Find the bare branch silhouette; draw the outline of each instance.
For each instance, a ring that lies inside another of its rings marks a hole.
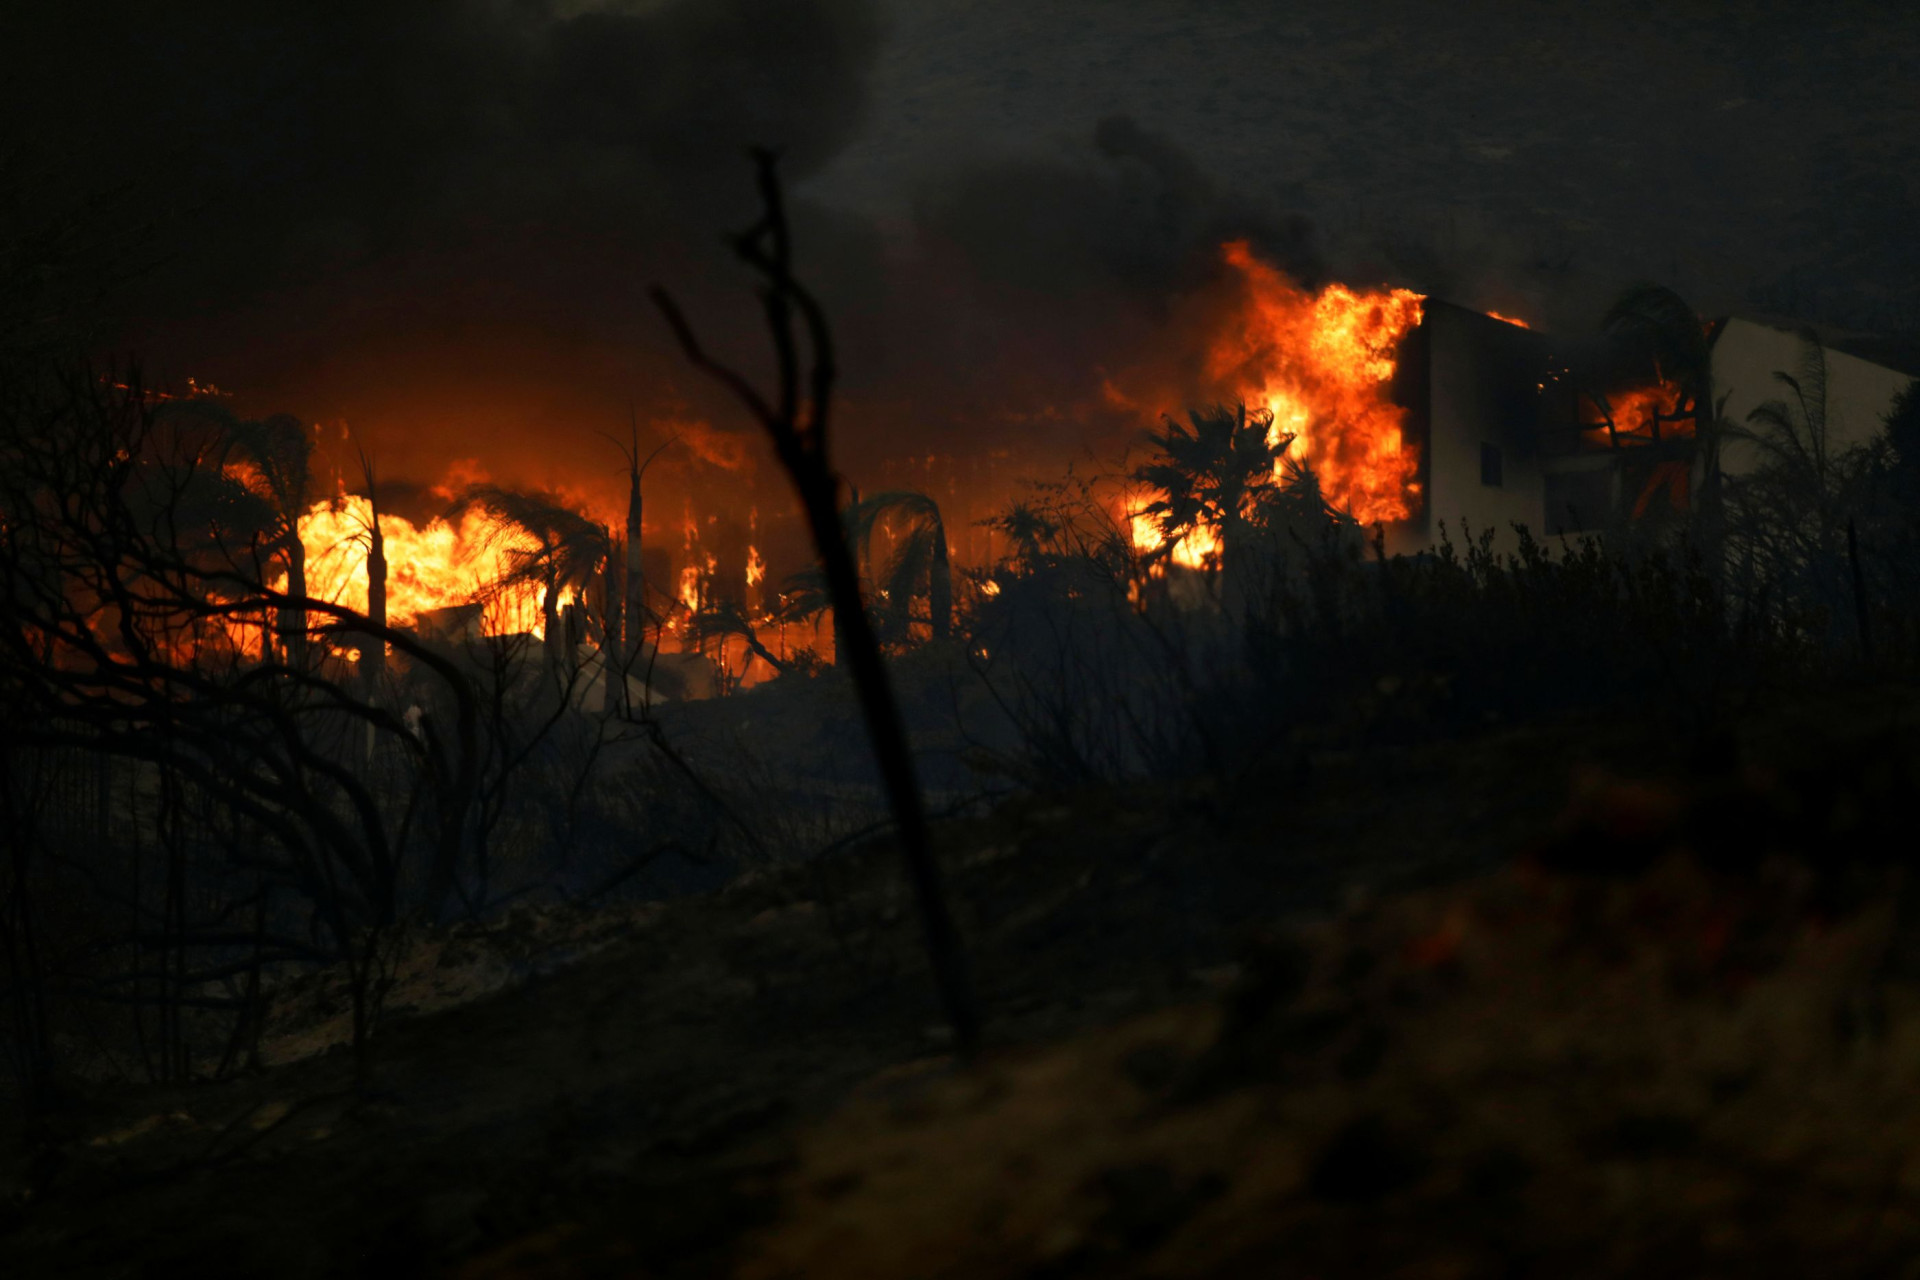
[[[840,515],[841,479],[832,467],[828,449],[835,367],[830,329],[818,301],[792,274],[790,241],[774,151],[762,148],[752,151],[764,210],[758,223],[732,240],[736,253],[762,276],[761,299],[777,361],[777,390],[768,398],[741,373],[708,355],[673,296],[657,284],[649,291],[691,362],[728,389],[761,425],[800,497],[831,595],[837,627],[898,831],[902,853],[915,890],[935,980],[959,1053],[970,1054],[979,1043],[980,1022],[962,943],[950,911],[940,872],[932,854],[929,828],[905,729],[875,634],[863,606],[859,578]],[[801,333],[811,356],[804,385],[801,370]]]

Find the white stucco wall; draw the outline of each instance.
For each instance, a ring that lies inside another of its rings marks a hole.
[[[1538,536],[1544,527],[1544,488],[1535,426],[1537,417],[1532,399],[1516,402],[1515,395],[1532,389],[1515,383],[1516,349],[1538,340],[1536,336],[1473,311],[1443,303],[1431,303],[1426,314],[1428,353],[1425,518],[1393,530],[1388,550],[1413,553],[1437,543],[1442,520],[1456,546],[1463,544],[1462,530],[1494,529],[1496,547],[1511,550],[1517,538],[1511,525],[1521,522]],[[1482,483],[1481,452],[1483,443],[1500,448],[1503,481],[1497,488]]]
[[[1805,356],[1799,334],[1744,319],[1729,318],[1714,344],[1712,356],[1715,400],[1725,397],[1723,415],[1728,422],[1744,425],[1750,412],[1768,401],[1779,400],[1795,406],[1793,391],[1774,376],[1778,370],[1799,379]],[[1834,452],[1870,441],[1881,429],[1884,416],[1896,396],[1914,381],[1908,375],[1832,349],[1824,349],[1827,377],[1826,407],[1829,449]],[[1729,441],[1722,451],[1722,471],[1738,475],[1753,465],[1755,447],[1749,442]]]
[[[1426,507],[1423,517],[1389,531],[1389,551],[1413,553],[1435,545],[1443,519],[1458,545],[1461,527],[1495,530],[1497,548],[1510,551],[1516,542],[1512,524],[1522,523],[1544,541],[1547,529],[1546,484],[1537,438],[1538,410],[1511,402],[1514,344],[1534,340],[1480,314],[1444,303],[1430,304],[1426,320],[1429,365],[1425,382]],[[1713,348],[1714,397],[1725,397],[1725,417],[1737,423],[1766,401],[1790,399],[1792,391],[1773,376],[1778,370],[1798,377],[1804,358],[1798,334],[1735,317],[1724,323]],[[1894,398],[1914,381],[1911,376],[1826,348],[1829,447],[1835,451],[1872,440]],[[1481,444],[1498,444],[1503,455],[1503,483],[1498,489],[1481,484]],[[1723,452],[1723,469],[1735,475],[1752,466],[1753,445],[1731,441]],[[1598,456],[1558,459],[1545,465],[1566,471],[1608,465]]]

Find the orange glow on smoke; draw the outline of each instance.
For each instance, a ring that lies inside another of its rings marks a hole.
[[[1242,307],[1230,317],[1208,349],[1208,375],[1251,409],[1269,409],[1274,416],[1271,440],[1276,446],[1290,437],[1289,454],[1314,468],[1329,499],[1365,524],[1409,518],[1419,506],[1418,447],[1404,436],[1404,411],[1388,397],[1401,341],[1422,319],[1423,296],[1406,289],[1356,291],[1338,283],[1309,293],[1270,265],[1257,260],[1246,242],[1234,241],[1223,247],[1223,259],[1239,273],[1244,289]]]

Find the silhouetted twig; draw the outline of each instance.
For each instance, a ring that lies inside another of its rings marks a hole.
[[[841,480],[831,465],[828,446],[835,364],[829,327],[817,300],[792,275],[790,238],[772,150],[753,150],[763,207],[760,221],[732,239],[736,253],[762,276],[761,298],[777,361],[777,390],[769,399],[744,376],[707,354],[675,300],[659,285],[649,291],[691,362],[729,390],[759,423],[772,443],[802,502],[831,596],[838,630],[898,830],[902,850],[916,893],[934,976],[958,1049],[963,1055],[978,1045],[979,1021],[964,952],[932,854],[928,826],[904,727],[862,599],[857,573],[839,516]],[[801,325],[812,359],[802,378]]]

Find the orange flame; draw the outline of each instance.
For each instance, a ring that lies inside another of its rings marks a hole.
[[[185,379],[185,389],[181,391],[169,391],[158,387],[137,386],[125,381],[114,381],[104,377],[99,380],[111,389],[123,393],[138,393],[141,398],[149,402],[160,402],[214,398],[227,398],[229,394],[213,383],[202,384],[190,376]]]
[[[1672,381],[1663,378],[1655,383],[1608,395],[1607,402],[1611,410],[1614,436],[1642,441],[1690,437],[1695,434],[1695,421],[1689,417],[1678,417],[1685,398],[1684,388]],[[1606,420],[1597,403],[1587,402],[1583,416],[1586,428],[1600,445],[1609,443]]]
[[[489,519],[477,510],[468,512],[457,524],[437,517],[420,527],[399,516],[383,515],[380,520],[388,566],[388,622],[397,627],[412,626],[426,612],[485,599],[488,605],[484,629],[490,633],[527,632],[544,635],[540,585],[529,583],[500,585],[514,565],[515,543],[499,538]],[[342,495],[315,505],[298,521],[299,535],[307,555],[308,595],[363,612],[368,608],[368,531],[371,525],[371,504],[359,495]],[[577,593],[563,591],[560,604],[570,603]]]
[[[1208,524],[1199,523],[1186,531],[1172,546],[1168,556],[1174,564],[1191,569],[1207,569],[1218,563],[1221,542],[1218,530]],[[1127,516],[1133,547],[1141,553],[1155,552],[1164,546],[1166,539],[1156,518],[1136,511]]]
[[[689,502],[686,507],[683,525],[685,557],[680,573],[678,599],[691,612],[698,612],[702,602],[702,564],[698,536],[698,527]]]
[[[1526,321],[1494,311],[1490,310],[1484,313],[1490,318],[1525,329],[1532,328]]]
[[[1407,289],[1356,291],[1335,283],[1311,294],[1254,256],[1246,241],[1225,244],[1223,259],[1241,275],[1245,303],[1210,346],[1207,375],[1250,407],[1273,412],[1272,443],[1314,468],[1329,499],[1367,524],[1409,518],[1419,506],[1418,449],[1404,434],[1404,410],[1390,401],[1388,384],[1395,370],[1399,343],[1422,319],[1424,297]]]

